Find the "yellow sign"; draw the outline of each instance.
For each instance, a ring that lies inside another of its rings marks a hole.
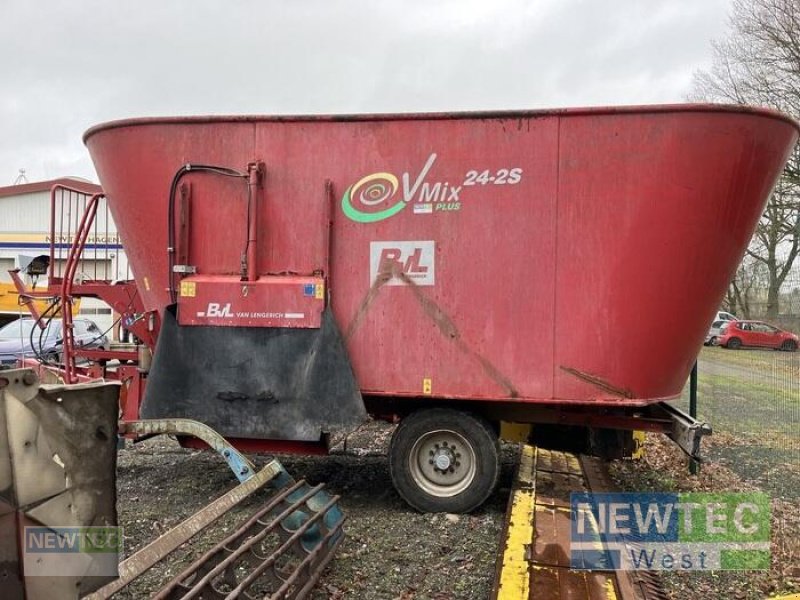
[[[315,299],[321,300],[324,299],[324,283],[320,283],[315,285]]]
[[[432,382],[431,378],[424,378],[423,381],[423,394],[430,395],[432,392]]]
[[[0,283],[0,314],[9,315],[16,315],[26,317],[30,316],[28,309],[20,298],[18,293],[13,283]],[[51,299],[34,299],[33,304],[40,315],[50,306]],[[80,307],[80,299],[76,298],[73,302],[73,315],[77,315]],[[60,310],[58,310],[50,316],[60,317]]]
[[[185,281],[181,281],[180,288],[180,295],[183,297],[196,297],[196,283],[193,281]]]

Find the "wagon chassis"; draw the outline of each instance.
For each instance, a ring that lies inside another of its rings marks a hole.
[[[678,445],[682,451],[695,461],[704,462],[701,447],[702,438],[713,434],[712,426],[695,418],[666,401],[635,408],[595,407],[583,405],[570,406],[533,403],[503,402],[448,401],[447,406],[465,411],[480,414],[490,420],[539,425],[553,425],[583,427],[593,429],[608,429],[628,431],[642,431],[666,435]],[[403,416],[409,412],[431,406],[430,400],[399,399],[371,396],[365,396],[365,404],[370,414],[381,415],[388,420],[392,420],[394,414]]]

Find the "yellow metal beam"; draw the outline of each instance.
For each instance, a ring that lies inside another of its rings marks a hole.
[[[529,571],[534,532],[535,478],[536,448],[528,445],[523,445],[518,476],[519,488],[513,491],[509,520],[504,547],[503,557],[497,596],[497,600],[516,600],[529,597],[530,576]]]

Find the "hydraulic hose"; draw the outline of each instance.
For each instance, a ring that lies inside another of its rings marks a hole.
[[[179,183],[184,176],[192,172],[207,173],[230,177],[236,177],[246,179],[248,178],[248,174],[226,167],[212,165],[196,164],[187,163],[179,168],[174,175],[170,186],[168,206],[168,287],[170,298],[170,303],[174,305],[177,300],[175,287],[173,281],[173,269],[175,265],[175,238],[174,223],[175,219],[174,210],[175,198]]]

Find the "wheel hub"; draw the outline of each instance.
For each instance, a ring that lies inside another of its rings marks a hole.
[[[461,455],[456,446],[452,442],[449,446],[447,441],[442,441],[441,446],[438,442],[434,444],[434,450],[430,450],[429,455],[433,458],[429,459],[429,464],[433,466],[435,470],[443,474],[449,473],[453,473],[461,467],[460,459]]]
[[[443,454],[439,453],[434,460],[434,464],[436,469],[443,472],[448,470],[450,466],[452,461],[451,457],[447,454]]]
[[[410,457],[411,472],[417,484],[431,494],[441,497],[448,497],[458,494],[469,486],[475,477],[476,465],[474,451],[463,436],[454,431],[440,430],[423,435],[415,444]]]

